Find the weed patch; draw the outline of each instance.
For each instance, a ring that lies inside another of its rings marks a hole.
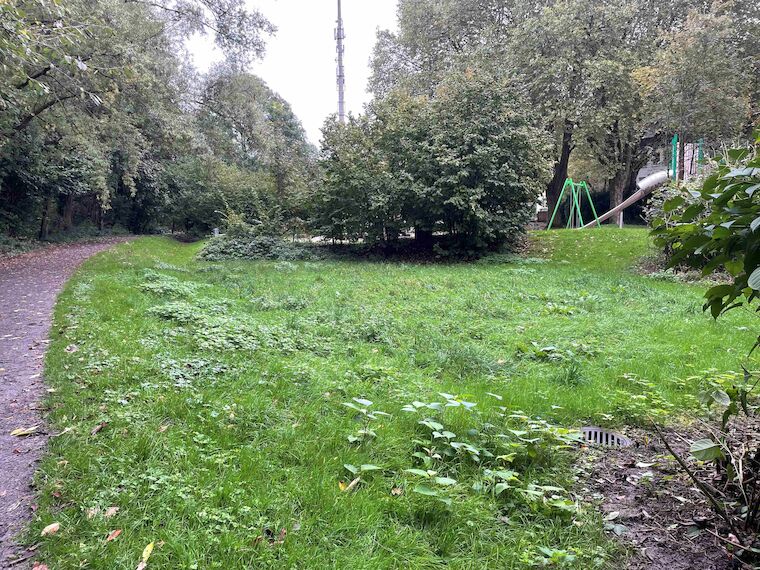
[[[311,262],[288,259],[211,262],[197,256],[204,244],[183,244],[163,238],[144,238],[84,265],[59,298],[47,361],[49,423],[55,433],[37,479],[39,508],[26,538],[50,568],[135,568],[147,543],[156,545],[149,562],[159,568],[417,568],[616,568],[622,556],[597,510],[574,493],[577,429],[589,422],[610,427],[647,422],[653,409],[663,421],[702,405],[695,396],[719,376],[735,369],[739,354],[724,347],[752,345],[751,316],[736,312],[715,323],[699,310],[702,292],[691,285],[646,279],[628,270],[648,247],[644,231],[602,229],[591,232],[544,232],[532,239],[530,258],[496,258],[475,263],[427,264],[329,259]],[[40,539],[41,530],[59,521],[57,535]],[[123,530],[116,540],[105,540],[116,529]]]

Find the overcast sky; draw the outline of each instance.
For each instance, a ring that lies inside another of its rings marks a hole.
[[[303,123],[309,138],[315,144],[319,143],[321,126],[328,115],[337,111],[336,60],[335,42],[333,34],[337,16],[337,0],[248,0],[250,5],[259,9],[279,30],[268,40],[266,58],[251,65],[251,70],[265,80],[269,86],[287,100]],[[345,45],[346,91],[347,111],[358,113],[370,98],[366,91],[369,74],[369,61],[375,41],[376,29],[396,29],[396,0],[342,0],[346,36]],[[192,41],[189,46],[197,67],[204,72],[220,58],[219,53],[208,39],[200,38]]]

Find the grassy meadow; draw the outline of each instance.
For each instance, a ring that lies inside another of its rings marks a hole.
[[[52,568],[135,569],[146,546],[153,543],[148,568],[506,569],[540,567],[607,568],[619,565],[621,550],[605,533],[600,514],[574,496],[573,429],[589,424],[617,427],[642,424],[652,415],[666,421],[697,405],[695,396],[705,377],[738,369],[748,349],[754,341],[752,317],[738,310],[715,322],[701,310],[703,287],[637,275],[631,268],[651,250],[644,229],[602,229],[585,232],[556,231],[534,234],[529,252],[520,257],[495,255],[471,264],[425,264],[354,261],[208,263],[195,258],[203,244],[184,245],[165,238],[142,238],[91,259],[74,277],[59,300],[47,363],[50,421],[56,433],[38,476],[39,509],[27,540],[41,543],[37,558]],[[40,539],[41,529],[57,521],[59,532]]]

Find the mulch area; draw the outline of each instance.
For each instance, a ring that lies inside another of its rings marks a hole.
[[[628,570],[730,570],[748,567],[734,557],[715,534],[726,537],[728,532],[720,518],[714,514],[706,500],[686,474],[681,471],[657,434],[640,430],[628,430],[625,434],[637,443],[633,447],[618,449],[588,448],[578,466],[581,480],[579,494],[587,500],[598,505],[605,515],[607,530],[627,547],[630,556],[624,568]],[[677,431],[670,429],[664,432],[669,443],[680,456],[688,458],[688,430],[681,429]]]
[[[46,247],[13,257],[0,259],[0,474],[0,568],[19,567],[14,563],[25,555],[16,545],[15,538],[30,518],[34,508],[34,492],[31,485],[35,468],[45,448],[47,437],[42,403],[45,393],[43,366],[55,301],[64,284],[82,262],[92,255],[132,238],[112,237],[92,243],[76,243]],[[20,428],[35,428],[34,434],[26,436],[12,436],[11,432]]]

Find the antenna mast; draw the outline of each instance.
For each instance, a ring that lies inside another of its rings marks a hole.
[[[337,27],[334,34],[337,44],[337,75],[338,97],[338,116],[341,123],[345,123],[345,76],[343,59],[345,50],[344,45],[345,34],[343,24],[341,4],[341,0],[337,0],[338,12]]]

